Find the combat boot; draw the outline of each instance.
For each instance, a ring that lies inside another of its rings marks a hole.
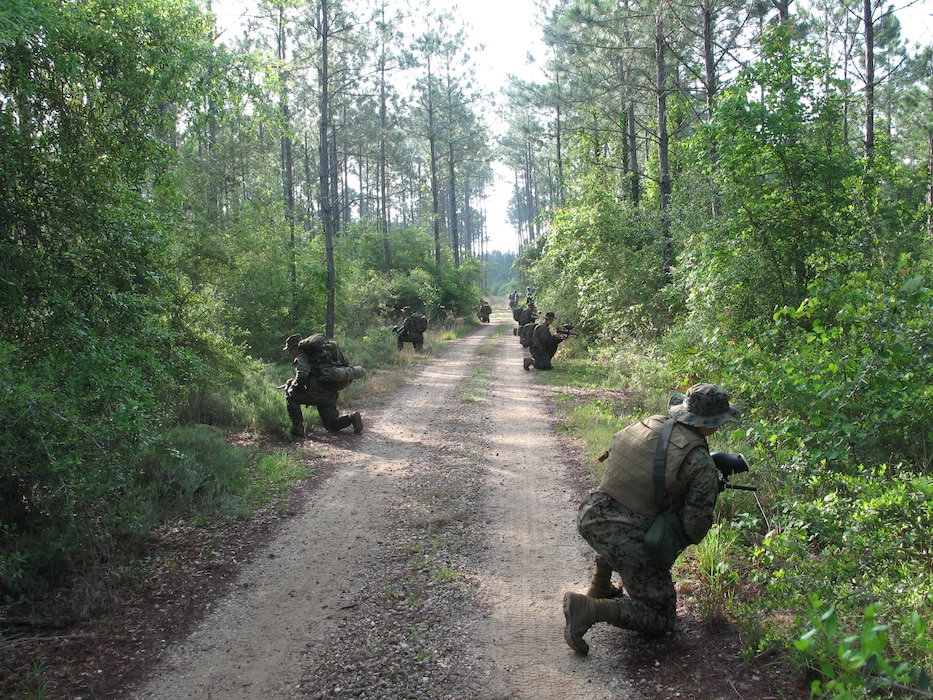
[[[611,566],[600,557],[596,557],[596,568],[592,578],[590,586],[586,593],[587,597],[601,599],[614,597],[618,595],[619,591],[611,584],[612,570]]]
[[[621,613],[618,601],[610,599],[594,599],[582,594],[566,592],[563,599],[563,609],[566,623],[564,633],[565,642],[576,652],[582,655],[588,655],[589,646],[582,636],[597,622],[617,623],[620,619]]]
[[[305,438],[305,429],[303,423],[293,423],[291,431],[291,437],[294,439],[300,440]]]
[[[360,412],[356,412],[351,415],[353,428],[355,434],[360,434],[363,429],[363,424]]]
[[[533,363],[534,362],[533,358],[527,357],[526,356],[523,360],[523,366],[524,370],[529,371],[530,367]]]

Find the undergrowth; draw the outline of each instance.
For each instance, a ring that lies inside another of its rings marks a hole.
[[[711,449],[745,453],[752,465],[751,472],[732,479],[759,487],[757,493],[726,491],[717,503],[717,524],[700,546],[688,549],[675,566],[678,578],[686,583],[704,619],[728,618],[744,627],[750,657],[777,649],[818,675],[812,687],[813,697],[888,697],[898,692],[928,692],[933,650],[922,621],[933,617],[933,593],[929,584],[933,525],[933,479],[898,465],[840,471],[800,453],[781,449],[778,440],[763,440],[756,424],[756,406],[743,406],[743,395],[732,397],[746,412],[740,428],[716,433],[711,439]],[[695,361],[689,373],[670,371],[662,359],[647,359],[634,347],[631,353],[587,358],[584,352],[555,357],[555,369],[541,378],[555,388],[562,430],[579,443],[593,469],[592,484],[601,479],[601,465],[594,459],[607,448],[612,434],[636,420],[654,413],[666,414],[669,395],[697,381],[712,381],[730,390],[730,375],[703,375]],[[578,393],[581,386],[600,387],[595,398]],[[647,363],[660,365],[644,372]]]

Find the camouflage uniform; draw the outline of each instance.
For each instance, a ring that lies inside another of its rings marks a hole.
[[[597,570],[587,595],[568,592],[564,595],[565,640],[577,653],[586,654],[589,648],[582,636],[595,622],[607,622],[615,626],[653,635],[671,632],[676,620],[676,594],[670,568],[658,565],[645,547],[645,536],[660,512],[655,496],[652,466],[661,428],[667,419],[659,414],[633,424],[615,434],[606,458],[606,469],[599,487],[590,491],[579,508],[577,518],[578,531],[597,553]],[[696,384],[685,394],[675,394],[669,404],[669,411],[675,421],[665,457],[665,489],[668,508],[677,515],[686,540],[682,546],[699,543],[711,527],[719,488],[719,473],[709,452],[706,437],[727,422],[739,422],[740,410],[730,403],[727,392],[712,384]],[[624,588],[616,591],[609,582],[613,570],[620,575]]]
[[[397,347],[400,352],[405,342],[411,342],[415,351],[421,351],[423,347],[424,337],[423,332],[418,329],[416,319],[412,312],[412,308],[407,306],[402,308],[403,318],[403,323],[397,334]]]
[[[519,320],[519,326],[535,321],[538,315],[536,310],[535,305],[532,301],[528,301],[525,309],[521,313]]]
[[[490,304],[485,300],[481,300],[478,310],[478,319],[485,323],[488,323],[492,310]]]
[[[312,405],[316,407],[325,430],[336,432],[353,424],[356,433],[362,430],[358,413],[340,416],[337,406],[339,394],[338,390],[326,388],[319,383],[322,367],[313,366],[306,353],[298,352],[292,360],[295,373],[295,380],[286,390],[286,401],[288,414],[292,424],[292,436],[304,436],[304,426],[302,405]],[[301,335],[295,334],[287,338],[285,351],[297,346],[301,339]]]
[[[644,547],[645,535],[657,516],[640,514],[620,503],[601,488],[591,490],[578,510],[578,530],[598,555],[621,577],[627,597],[616,598],[621,611],[621,619],[616,626],[649,634],[662,634],[672,630],[676,617],[676,594],[670,570],[656,565]],[[686,534],[692,543],[698,543],[711,527],[718,490],[718,473],[707,448],[695,447],[687,456],[679,470],[678,477],[686,487],[685,497],[679,507],[674,504]],[[653,489],[651,461],[645,467],[645,481]],[[654,511],[653,497],[646,505]]]
[[[529,349],[533,362],[526,362],[526,369],[531,366],[541,370],[552,370],[552,359],[556,352],[560,343],[564,340],[564,336],[551,334],[550,325],[546,322],[536,325],[533,332]],[[555,315],[549,311],[544,317],[553,321]]]

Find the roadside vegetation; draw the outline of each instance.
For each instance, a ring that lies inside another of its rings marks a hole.
[[[157,524],[245,518],[309,474],[282,453],[237,448],[236,434],[283,438],[288,425],[278,385],[290,374],[281,346],[288,333],[328,332],[368,374],[342,394],[346,403],[391,389],[419,357],[397,352],[392,328],[405,304],[430,315],[427,351],[473,328],[478,298],[533,286],[539,306],[577,327],[543,380],[562,387],[565,430],[594,458],[619,426],[664,409],[670,393],[700,381],[717,382],[746,410],[742,426],[715,437],[716,447],[748,456],[757,493],[725,492],[715,533],[678,564],[709,619],[730,618],[746,628],[749,655],[784,649],[813,673],[814,698],[933,694],[931,547],[933,543],[933,291],[932,48],[906,45],[896,18],[878,3],[809,4],[794,15],[788,2],[711,5],[574,2],[548,16],[547,83],[514,82],[505,98],[506,134],[495,145],[455,16],[429,8],[420,35],[396,34],[401,18],[370,20],[337,3],[261,3],[243,36],[223,43],[213,17],[192,1],[12,0],[0,10],[0,558],[0,597],[6,609],[39,607],[51,595],[69,591],[78,616],[106,615],[118,602],[112,583],[135,574],[135,548]],[[492,178],[494,150],[514,175],[511,208],[519,254],[489,251],[482,197]],[[480,400],[473,384],[487,380],[477,373],[464,388],[464,400]],[[587,388],[599,388],[599,400],[580,400]]]

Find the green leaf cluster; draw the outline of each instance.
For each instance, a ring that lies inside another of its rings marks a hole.
[[[809,611],[812,627],[795,641],[795,647],[821,677],[811,682],[811,697],[853,700],[869,697],[895,697],[905,694],[929,696],[933,687],[929,673],[909,660],[900,660],[889,644],[890,625],[877,620],[882,611],[878,605],[869,605],[865,610],[861,632],[847,635],[840,627],[835,605],[825,607],[818,596],[812,595],[809,601]],[[933,655],[933,646],[928,636],[928,620],[914,614],[899,620],[903,627],[911,631],[913,639],[924,651],[927,658]]]

